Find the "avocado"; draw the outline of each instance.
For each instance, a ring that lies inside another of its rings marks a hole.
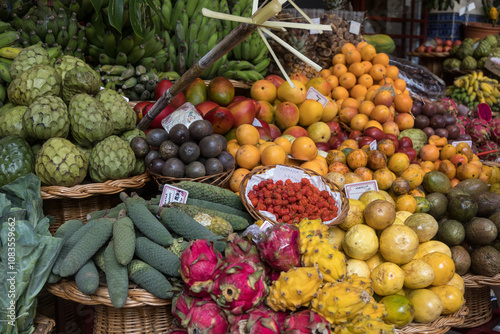
[[[207,159],[217,157],[222,151],[222,145],[220,139],[212,135],[210,135],[200,140],[199,145],[200,151],[202,156]]]
[[[428,193],[432,193],[436,192],[440,193],[445,194],[451,189],[451,183],[448,177],[444,173],[437,171],[431,171],[426,173],[423,180],[423,184],[424,188]]]
[[[145,138],[139,136],[135,136],[132,140],[131,139],[130,146],[135,154],[135,156],[140,158],[144,157],[148,154],[150,150],[150,146],[148,142],[147,142]]]
[[[465,238],[465,229],[462,223],[456,220],[447,220],[439,224],[437,235],[436,234],[437,239],[443,242],[450,247],[461,244]]]
[[[190,134],[189,129],[184,125],[185,124],[180,123],[176,124],[171,128],[169,132],[171,142],[172,140],[176,145],[181,145],[186,142],[190,139]]]
[[[192,142],[187,142],[180,145],[178,154],[181,161],[186,164],[189,164],[194,161],[197,161],[200,155],[200,150],[197,144]]]
[[[167,140],[163,142],[162,142],[159,148],[159,151],[160,155],[164,160],[168,160],[170,158],[177,157],[179,152],[179,146],[172,141],[171,140]]]
[[[179,178],[183,178],[185,174],[185,166],[183,162],[179,159],[177,158],[171,158],[167,160],[166,160],[162,168],[162,175],[169,177]]]
[[[204,164],[198,161],[194,161],[187,165],[185,172],[187,178],[195,178],[202,177],[206,176],[206,172]]]
[[[189,132],[190,138],[191,138],[197,141],[201,140],[203,137],[211,135],[213,132],[213,127],[211,123],[207,120],[197,120],[190,124],[189,128]]]
[[[207,175],[214,175],[222,173],[224,170],[223,164],[222,163],[219,159],[215,158],[208,158],[204,164],[206,171]]]
[[[493,276],[500,272],[500,252],[491,246],[482,246],[474,250],[471,255],[471,271],[475,274],[489,276]]]
[[[472,195],[478,204],[478,211],[477,216],[482,217],[487,217],[491,215],[500,208],[500,195],[490,191],[486,191],[478,194]]]
[[[156,129],[151,129],[146,135],[146,141],[153,147],[159,147],[162,142],[169,139],[169,135],[168,132],[163,129],[157,128],[159,129],[154,128]]]
[[[458,220],[462,223],[466,223],[476,216],[478,209],[478,205],[476,201],[472,197],[468,195],[455,195],[450,198],[448,202],[448,215],[450,219]]]
[[[499,230],[500,232],[500,212],[497,212],[487,218],[490,220],[496,225],[498,231]],[[500,233],[498,236],[497,234],[497,239],[500,239]]]
[[[492,243],[497,237],[498,231],[496,225],[490,220],[486,218],[475,217],[471,221],[466,224],[465,229],[465,237],[468,243],[475,245],[482,246],[488,245]]]
[[[455,188],[450,189],[446,195],[448,202],[453,196],[460,195],[469,195],[464,189],[460,188],[459,188],[453,187]]]
[[[437,193],[432,193],[426,196],[426,199],[429,201],[430,205],[430,209],[427,213],[431,215],[437,220],[438,220],[445,216],[447,209],[448,204],[448,200],[446,196],[444,194],[436,192]]]
[[[472,179],[467,179],[462,181],[455,186],[455,188],[459,189],[463,189],[465,192],[474,197],[474,196],[488,191],[489,190],[489,186],[483,181],[478,179],[470,178]]]
[[[469,269],[471,265],[471,259],[470,255],[467,250],[463,247],[459,245],[458,245],[451,247],[451,250],[452,258],[455,264],[455,272],[460,275],[462,275],[466,274]]]

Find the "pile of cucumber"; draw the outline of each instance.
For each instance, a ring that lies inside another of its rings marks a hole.
[[[130,197],[125,193],[119,194],[123,202],[113,208],[89,213],[86,225],[80,220],[69,220],[59,227],[53,237],[63,238],[63,246],[53,267],[48,283],[56,283],[62,278],[68,278],[73,276],[78,287],[84,293],[90,295],[95,293],[101,281],[106,283],[112,304],[117,308],[123,307],[127,301],[129,280],[161,299],[170,299],[173,295],[173,282],[180,277],[180,255],[191,240],[203,239],[214,242],[215,248],[222,252],[225,250],[225,238],[234,231],[242,231],[252,223],[253,219],[245,210],[238,195],[228,190],[207,184],[187,181],[173,185],[189,191],[187,204],[172,203],[159,207],[160,195],[148,201],[134,194]],[[204,219],[203,224],[198,221],[201,215]]]

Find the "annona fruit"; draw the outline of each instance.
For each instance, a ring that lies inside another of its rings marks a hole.
[[[43,145],[37,157],[35,165],[35,173],[41,180],[43,184],[47,185],[71,187],[82,182],[87,173],[88,163],[83,154],[76,146],[68,140],[63,138],[55,137],[47,140]]]
[[[143,158],[136,158],[136,162],[134,166],[134,168],[131,174],[132,176],[134,175],[138,175],[142,174],[146,171],[146,167],[145,162]]]
[[[110,117],[101,103],[97,101],[90,95],[82,93],[74,96],[70,102],[68,109],[71,127],[71,134],[77,143],[83,146],[90,146],[94,143],[99,141],[109,136],[113,131],[113,124]]]
[[[28,135],[23,126],[23,116],[27,108],[26,106],[17,106],[11,109],[10,109],[3,113],[0,117],[0,137],[5,137],[11,135],[17,135],[25,139],[26,139]]]
[[[95,97],[97,101],[101,102],[104,106],[105,110],[107,110],[113,122],[114,126],[114,130],[113,134],[120,134],[125,131],[135,128],[137,116],[133,109],[123,97],[115,91],[110,89],[102,89]]]
[[[23,72],[32,67],[36,65],[50,65],[50,60],[48,52],[40,45],[33,45],[22,50],[13,60],[9,69],[9,73],[12,79],[14,79],[20,75]]]
[[[74,95],[82,93],[86,93],[91,95],[95,95],[99,90],[101,84],[100,77],[91,67],[85,64],[85,66],[76,66],[67,72],[66,73],[63,81],[62,88],[62,96],[63,100],[67,103],[71,100]]]
[[[129,143],[129,145],[133,138],[134,138],[138,136],[144,138],[146,138],[146,136],[144,132],[143,131],[136,128],[133,129],[125,132],[119,137]]]
[[[8,88],[8,97],[11,102],[16,105],[20,105],[29,106],[37,97],[50,95],[55,96],[59,96],[61,89],[61,85],[62,81],[61,77],[54,68],[49,65],[36,65],[23,72],[15,79],[11,82]]]
[[[22,138],[18,136],[8,136],[0,139],[0,187],[11,182],[20,177],[33,172],[34,170],[34,156],[28,143]]]
[[[64,55],[64,56],[56,60],[54,64],[54,67],[61,77],[63,81],[67,72],[75,67],[87,67],[88,65],[82,60],[76,57],[68,55]]]
[[[103,182],[110,179],[120,179],[128,177],[134,169],[136,161],[136,157],[128,143],[127,143],[119,137],[114,135],[111,135],[98,143],[93,147],[90,159],[89,168],[89,173],[92,180],[96,182]]]
[[[69,132],[70,126],[69,117],[66,104],[64,102],[60,97],[52,96],[38,97],[26,110],[23,117],[23,126],[28,135],[38,140],[45,140],[54,137],[59,137],[66,138]]]

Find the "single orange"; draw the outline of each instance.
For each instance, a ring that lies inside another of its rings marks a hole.
[[[368,44],[364,46],[363,46],[360,51],[362,58],[365,61],[372,61],[372,59],[377,55],[375,47],[372,45]]]
[[[374,103],[371,101],[363,101],[360,105],[358,109],[359,113],[364,114],[370,117],[371,112],[372,112],[375,107]]]
[[[396,153],[390,157],[388,163],[388,168],[395,173],[400,173],[407,169],[410,164],[410,161],[408,157],[405,153]]]
[[[368,44],[367,42],[363,41],[359,42],[357,45],[356,43],[356,48],[359,52],[362,48],[363,47]]]
[[[384,65],[380,64],[375,64],[370,68],[369,73],[372,77],[374,81],[378,81],[383,79],[386,74],[386,68]]]
[[[235,157],[237,151],[241,145],[240,146],[234,138],[234,141],[228,142],[226,150],[234,157]]]
[[[370,61],[362,61],[363,65],[364,63],[365,70],[365,74],[368,74],[369,72],[369,71],[373,65]]]
[[[369,120],[369,118],[367,115],[363,114],[356,114],[351,120],[350,124],[350,128],[353,130],[358,130],[362,132],[364,129],[364,128]]]
[[[334,75],[340,79],[341,75],[348,72],[348,68],[343,64],[335,64],[332,69],[331,71],[332,75]]]
[[[393,79],[391,80],[395,80],[398,79],[399,73],[399,68],[393,65],[389,65],[386,67],[387,77]]]
[[[247,144],[239,147],[236,153],[235,158],[236,162],[238,166],[250,170],[254,168],[259,165],[260,161],[260,151],[256,146]]]
[[[332,89],[338,86],[339,85],[338,78],[337,76],[333,75],[329,75],[326,79],[327,81],[330,85]]]
[[[341,86],[337,86],[339,87],[335,87],[332,91],[332,98],[336,100],[345,99],[349,97],[349,93],[347,89]]]
[[[274,140],[274,143],[283,148],[283,149],[288,155],[291,151],[291,143],[287,138],[283,137],[279,137]]]
[[[284,164],[286,160],[286,155],[285,150],[280,146],[275,144],[269,146],[262,151],[261,156],[261,164],[265,166],[269,165]]]
[[[331,71],[328,69],[322,69],[319,73],[320,76],[326,79],[330,74],[331,76]]]
[[[342,54],[346,55],[349,51],[356,50],[356,48],[352,43],[346,42],[341,48],[341,50]]]
[[[360,103],[354,98],[350,97],[345,99],[344,100],[342,103],[341,108],[350,107],[354,107],[352,108],[358,109],[360,105]]]
[[[229,184],[230,189],[234,192],[238,192],[240,187],[241,182],[247,173],[251,172],[247,169],[245,168],[237,168],[233,173],[233,174],[230,179]]]
[[[373,85],[373,78],[368,74],[363,74],[359,77],[358,78],[358,84],[360,84],[364,86],[368,89],[369,88]]]
[[[351,89],[356,83],[356,79],[355,75],[349,72],[346,72],[339,77],[339,84],[343,87],[347,89]]]
[[[302,160],[313,160],[317,155],[318,151],[316,146],[313,140],[308,137],[299,137],[294,140],[291,147],[291,153],[294,158]]]
[[[350,63],[348,70],[352,73],[358,78],[365,73],[365,71],[364,64],[360,62]]]
[[[398,89],[403,92],[405,89],[406,91],[406,83],[403,79],[399,78],[395,79],[394,80],[394,84],[393,84],[396,89]]]
[[[373,57],[372,62],[374,65],[379,64],[384,66],[384,68],[389,65],[389,57],[387,54],[383,53],[378,53]]]
[[[406,129],[412,129],[414,126],[414,120],[413,116],[409,113],[398,113],[394,118],[395,123],[398,125],[400,131],[402,131]]]
[[[357,84],[351,88],[350,91],[350,96],[355,98],[357,98],[355,99],[362,98],[363,101],[367,92],[367,88],[365,86],[358,84]]]
[[[394,105],[396,110],[401,113],[410,113],[413,105],[413,100],[410,96],[403,94],[399,94],[394,97]]]
[[[243,124],[237,127],[235,135],[236,135],[236,139],[239,145],[246,145],[244,144],[252,145],[256,145],[259,141],[260,137],[259,132],[253,125],[249,124]]]
[[[355,49],[347,52],[346,57],[346,63],[348,64],[352,64],[357,62],[361,62],[362,59],[361,54],[360,52]]]
[[[389,119],[390,115],[390,111],[388,107],[384,105],[376,105],[373,109],[370,115],[370,119],[377,121],[382,124],[386,122]]]
[[[341,64],[345,65],[346,64],[345,55],[341,53],[337,53],[332,59],[332,65]]]
[[[450,144],[447,144],[441,149],[440,154],[440,159],[443,160],[448,160],[454,155],[457,153],[457,148],[454,146]]]

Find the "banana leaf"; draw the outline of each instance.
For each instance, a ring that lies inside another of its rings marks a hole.
[[[11,183],[0,188],[0,246],[0,333],[11,334],[29,334],[33,332],[37,301],[36,297],[45,284],[62,245],[62,239],[52,237],[48,229],[51,220],[43,215],[39,178],[31,173]]]

